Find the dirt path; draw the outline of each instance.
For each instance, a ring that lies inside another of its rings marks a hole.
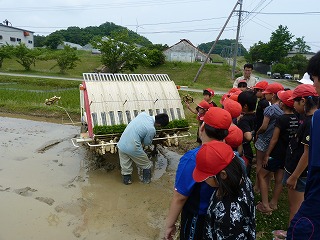
[[[139,240],[148,239],[161,239],[164,223],[172,193],[175,171],[180,155],[164,150],[154,161],[155,166],[152,184],[147,185],[140,183],[136,174],[132,185],[126,186],[121,183],[119,164],[116,156],[107,160],[116,167],[111,172],[104,169],[89,170],[88,166],[93,157],[85,147],[75,148],[71,143],[70,139],[79,133],[80,128],[59,124],[4,117],[0,117],[0,132],[1,136],[0,153],[1,158],[0,165],[0,240],[31,239],[69,239],[88,239],[92,240],[103,239],[135,239]]]

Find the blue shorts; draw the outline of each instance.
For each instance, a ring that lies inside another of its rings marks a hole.
[[[269,141],[265,141],[265,140],[258,137],[257,141],[255,143],[255,148],[258,150],[262,152],[266,152],[268,148],[269,144]]]
[[[276,159],[272,157],[269,157],[267,165],[264,167],[263,168],[271,172],[275,172],[279,170],[280,169],[284,169],[284,161]]]
[[[299,192],[305,192],[307,177],[299,177],[297,181],[297,182],[295,190]],[[284,171],[283,181],[282,182],[285,187],[286,185],[286,183],[287,179],[292,175],[290,174],[286,171]]]

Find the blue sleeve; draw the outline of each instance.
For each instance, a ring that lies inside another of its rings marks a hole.
[[[312,166],[320,167],[320,149],[319,145],[320,127],[320,110],[317,110],[314,114],[312,119],[311,128],[310,144],[309,155],[309,164]]]
[[[150,129],[147,133],[143,140],[143,144],[146,146],[147,146],[151,145],[156,132],[155,129]]]
[[[271,104],[271,106],[266,107],[264,111],[264,116],[269,117],[270,118],[274,113],[274,108]]]
[[[198,147],[194,149],[189,151],[183,155],[180,159],[176,174],[175,186],[175,190],[179,193],[185,196],[190,196],[191,193],[193,188],[196,183],[193,179],[192,175],[196,164],[196,155],[199,150],[200,147]]]

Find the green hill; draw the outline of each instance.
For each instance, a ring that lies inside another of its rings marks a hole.
[[[110,36],[112,32],[128,31],[128,39],[127,43],[135,43],[144,46],[149,46],[153,43],[146,38],[124,27],[115,24],[111,22],[107,22],[97,26],[89,26],[84,28],[80,28],[76,26],[69,27],[65,30],[58,30],[47,36],[53,35],[58,36],[64,41],[75,43],[83,46],[89,43],[93,38],[99,37]],[[46,36],[34,35],[34,41],[35,47],[43,47],[45,44]]]

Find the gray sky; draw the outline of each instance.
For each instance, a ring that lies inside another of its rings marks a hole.
[[[32,31],[39,35],[47,35],[55,30],[64,29],[70,26],[77,26],[83,28],[89,26],[97,26],[108,21],[128,28],[144,36],[154,43],[168,44],[170,46],[185,38],[191,41],[194,45],[215,40],[236,3],[236,0],[132,0],[26,0],[22,1],[0,0],[1,8],[0,7],[1,22],[7,19],[11,22],[12,26],[26,29]],[[296,37],[303,37],[314,52],[320,50],[320,33],[319,29],[320,9],[320,0],[243,0],[243,11],[248,11],[243,16],[240,37],[240,41],[247,49],[260,40],[264,42],[268,42],[272,32],[276,30],[280,24],[287,26],[289,31]],[[230,38],[235,39],[238,16],[234,14],[220,39]]]

